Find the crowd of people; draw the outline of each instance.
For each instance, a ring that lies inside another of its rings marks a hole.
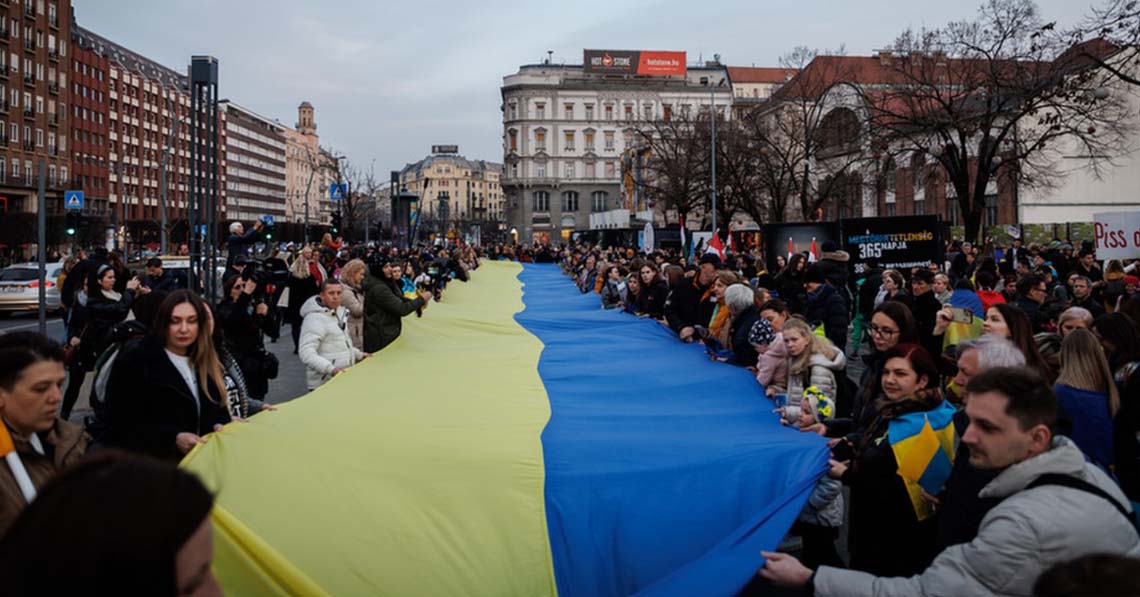
[[[138,546],[162,542],[148,557],[167,559],[161,575],[137,579],[141,587],[208,587],[209,497],[197,497],[201,484],[172,466],[218,427],[273,407],[264,401],[278,364],[264,343],[278,341],[284,324],[290,325],[296,354],[307,369],[306,386],[312,390],[398,339],[403,317],[424,312],[454,280],[468,280],[484,258],[559,264],[579,293],[596,295],[600,307],[656,321],[683,342],[703,344],[710,359],[750,370],[788,431],[825,435],[831,452],[828,474],[818,481],[791,531],[803,544],[798,556],[769,552],[758,576],[776,584],[807,587],[819,594],[1054,594],[1059,586],[1089,587],[1137,570],[1140,545],[1135,514],[1140,495],[1140,351],[1140,301],[1132,263],[1098,263],[1087,247],[1075,252],[1063,243],[995,250],[954,243],[945,262],[898,272],[871,261],[855,276],[847,253],[828,243],[817,261],[805,253],[779,257],[771,273],[758,250],[725,258],[710,252],[691,260],[677,251],[642,252],[627,248],[512,246],[415,248],[353,246],[328,236],[316,245],[257,248],[258,227],[232,226],[222,290],[216,307],[153,259],[135,276],[115,256],[96,250],[71,264],[61,287],[67,331],[62,343],[25,331],[0,335],[0,418],[19,465],[0,466],[0,533],[4,547],[34,545],[52,535],[32,532],[64,506],[90,516],[155,515],[153,506],[123,498],[100,513],[75,504],[78,488],[115,479],[180,486],[178,499],[189,499],[183,518],[130,538]],[[935,454],[919,471],[898,449],[914,423],[937,438]],[[116,551],[67,566],[97,587]],[[84,378],[90,373],[92,414],[81,427],[68,420]],[[30,566],[16,573],[8,560],[3,565],[14,586],[34,581]],[[842,526],[848,528],[845,550],[837,543]]]
[[[601,307],[655,320],[675,333],[680,342],[703,342],[710,359],[751,370],[787,426],[827,436],[832,461],[791,531],[803,542],[800,557],[768,552],[759,577],[781,585],[810,587],[817,595],[1052,594],[1044,579],[1064,580],[1088,563],[1140,571],[1136,508],[1140,501],[1140,383],[1140,296],[1134,272],[1140,263],[1098,262],[1090,245],[1075,249],[1062,241],[1025,247],[1018,239],[1004,249],[952,242],[945,262],[899,271],[869,260],[856,276],[847,253],[826,242],[818,259],[807,253],[776,257],[774,272],[758,250],[738,255],[709,252],[691,259],[676,251],[639,252],[623,248],[571,247],[554,255],[581,294],[596,293]],[[926,423],[943,448],[917,471],[898,446],[905,443],[908,422]],[[847,525],[846,562],[836,543],[841,525]]]

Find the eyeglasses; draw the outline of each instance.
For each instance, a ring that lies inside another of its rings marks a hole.
[[[869,328],[872,335],[881,337],[888,338],[898,333],[898,330],[885,327],[881,327],[873,324]]]

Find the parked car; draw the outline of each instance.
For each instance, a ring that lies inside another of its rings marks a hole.
[[[0,313],[7,313],[39,310],[39,266],[35,261],[10,265],[0,271]],[[54,312],[60,309],[59,289],[55,285],[63,266],[62,262],[46,264],[45,303],[48,311]]]

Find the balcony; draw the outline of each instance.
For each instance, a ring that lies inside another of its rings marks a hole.
[[[8,145],[9,140],[7,136],[0,136],[0,147],[7,147]]]
[[[57,15],[49,15],[48,22],[49,26],[54,29],[58,30],[59,26],[59,20]]]
[[[36,44],[34,39],[24,38],[24,50],[34,52],[36,49]]]
[[[35,7],[32,2],[25,2],[24,13],[25,17],[29,17],[30,18],[35,19],[36,15]]]
[[[0,113],[8,113],[9,109],[9,102],[5,99],[0,99]]]
[[[55,113],[49,112],[48,119],[48,124],[52,126],[58,126],[59,120],[59,114]]]
[[[5,65],[0,65],[0,79],[7,80],[9,79],[9,68]]]
[[[48,154],[51,156],[58,156],[58,149],[56,146],[50,145],[48,147]]]
[[[50,82],[48,86],[49,93],[54,95],[58,95],[60,91],[60,85],[56,82]]]
[[[35,85],[36,80],[34,75],[30,73],[25,73],[23,77],[24,83],[27,85]]]
[[[4,28],[0,29],[0,39],[6,40],[10,39],[10,34],[8,29],[7,28]]]
[[[24,117],[34,119],[36,115],[36,113],[34,109],[30,108],[26,108],[22,111],[24,112]]]
[[[23,149],[27,151],[34,151],[35,147],[34,143],[31,141],[24,141],[23,145]]]

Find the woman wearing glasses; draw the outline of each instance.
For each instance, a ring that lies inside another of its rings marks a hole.
[[[882,402],[881,376],[886,353],[901,343],[908,344],[917,343],[917,334],[913,315],[907,306],[897,301],[889,300],[876,307],[873,311],[869,328],[873,349],[873,353],[862,357],[865,367],[848,417],[832,419],[826,426],[818,423],[805,429],[836,438],[847,436],[851,443],[858,445],[862,432],[876,417]]]

